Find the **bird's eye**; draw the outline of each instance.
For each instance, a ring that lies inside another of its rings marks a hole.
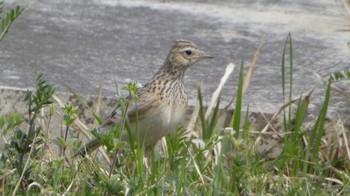
[[[191,55],[192,53],[192,51],[191,50],[187,50],[184,52],[188,55]]]

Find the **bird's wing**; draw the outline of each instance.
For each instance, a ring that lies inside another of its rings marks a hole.
[[[130,123],[134,123],[136,120],[136,110],[137,112],[139,121],[146,117],[148,112],[146,111],[149,110],[156,102],[156,98],[153,96],[147,91],[140,91],[138,95],[139,96],[139,100],[135,103],[130,104],[127,109],[127,113],[129,118]],[[123,115],[121,110],[121,106],[119,103],[116,108],[113,111],[105,120],[101,126],[100,129],[105,130],[103,131],[113,130],[116,124],[122,122],[123,118]],[[76,155],[80,155],[84,156],[90,152],[95,150],[101,145],[101,141],[99,139],[95,138],[94,138],[84,145]],[[128,100],[132,100],[132,99],[131,95],[127,97]]]
[[[135,102],[131,103],[127,108],[127,113],[129,120],[131,124],[135,122],[136,120],[136,111],[138,115],[138,120],[142,120],[147,114],[147,110],[148,110],[154,106],[156,102],[156,99],[154,95],[150,95],[150,93],[149,92],[142,89],[138,94],[138,98],[140,98]],[[123,118],[123,116],[120,103],[117,106],[107,118],[106,118],[101,127],[106,128],[112,129],[118,123],[122,122]],[[132,100],[132,97],[129,95],[126,100]]]

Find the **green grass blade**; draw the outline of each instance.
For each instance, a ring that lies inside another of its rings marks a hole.
[[[328,106],[331,90],[331,81],[329,80],[325,96],[325,100],[324,101],[323,106],[319,114],[314,126],[311,131],[308,142],[308,146],[307,146],[305,155],[304,160],[303,171],[304,175],[307,171],[308,167],[308,162],[310,161],[310,157],[311,151],[313,148],[313,152],[311,161],[316,161],[316,157],[317,157],[322,136],[324,131],[324,125],[326,120],[326,116],[328,108]]]
[[[310,101],[310,94],[302,100],[298,106],[296,114],[294,130],[295,130],[296,134],[301,134],[301,128],[302,124],[304,121]]]
[[[320,115],[319,115],[312,130],[311,130],[308,142],[308,146],[307,146],[304,160],[303,171],[304,175],[307,171],[308,162],[307,164],[308,160],[309,162],[310,157],[311,149],[315,141],[316,136],[317,132],[320,122],[321,118],[320,119]]]
[[[289,33],[288,36],[289,39],[286,39],[290,41],[288,42],[289,46],[289,87],[289,101],[293,100],[292,99],[293,87],[293,57],[292,40],[291,33]],[[288,115],[288,120],[289,128],[291,125],[292,118],[291,115],[292,115],[291,112],[292,112],[291,105],[289,106]]]
[[[296,115],[296,120],[293,132],[293,135],[289,138],[291,141],[292,145],[291,150],[291,154],[294,158],[292,159],[294,159],[292,163],[292,170],[291,175],[293,176],[297,176],[299,172],[300,168],[300,161],[303,157],[303,153],[302,148],[303,150],[303,145],[302,140],[303,134],[301,131],[301,126],[305,116],[307,110],[308,104],[307,100],[303,99],[302,99],[301,95],[298,104]]]
[[[207,132],[208,132],[207,135],[208,138],[210,138],[215,127],[218,122],[218,118],[217,118],[219,110],[220,99],[221,95],[220,97],[219,95],[217,103],[215,107],[211,118]]]
[[[202,129],[202,136],[204,140],[210,139],[209,138],[207,132],[207,126],[208,128],[207,122],[205,118],[205,110],[203,104],[203,99],[200,86],[198,86],[198,92],[199,108],[199,118],[201,123]]]
[[[233,122],[233,126],[232,124],[233,129],[237,132],[236,136],[238,137],[239,134],[241,116],[241,112],[243,93],[242,95],[243,85],[243,72],[244,64],[242,59],[240,69],[238,86],[236,96],[236,103],[234,111]]]
[[[138,111],[136,107],[135,117],[136,127],[135,129],[136,133],[136,138],[137,158],[137,167],[138,175],[140,176],[144,176],[144,169],[143,158],[144,156],[143,145],[142,145],[144,141],[140,141],[139,123],[138,118]],[[130,133],[131,135],[131,131],[130,129]],[[142,184],[142,181],[141,182]]]
[[[287,41],[286,41],[284,46],[283,48],[281,64],[281,76],[282,82],[281,80],[282,94],[282,101],[284,105],[285,103],[285,63],[286,47]],[[283,123],[284,129],[286,132],[287,128],[286,113],[284,109],[283,114]]]
[[[286,89],[286,64],[285,66],[287,51],[287,45],[289,45],[289,93],[289,101],[293,100],[292,99],[293,85],[293,55],[292,42],[291,33],[289,33],[285,42],[285,43],[282,54],[281,74],[282,82],[282,96],[283,104],[285,103]],[[288,113],[287,115],[285,111],[283,111],[283,122],[285,132],[290,130],[291,122],[291,106],[289,106],[288,109]]]
[[[320,145],[322,136],[324,132],[324,124],[325,124],[328,107],[331,90],[331,81],[329,81],[328,84],[325,97],[324,103],[320,115],[319,113],[320,118],[320,122],[318,127],[317,128],[317,133],[314,148],[313,156],[312,160],[316,160],[316,156],[317,157]]]
[[[249,115],[249,106],[248,104],[247,109],[245,116],[243,127],[243,133],[242,138],[246,140],[249,140],[249,135],[250,137],[249,130],[250,126]]]

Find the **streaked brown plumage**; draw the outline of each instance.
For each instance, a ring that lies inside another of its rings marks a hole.
[[[191,42],[186,40],[176,40],[173,45],[164,63],[153,77],[144,87],[139,90],[137,103],[133,104],[128,107],[127,113],[133,132],[133,138],[136,138],[135,123],[135,118],[136,109],[137,107],[138,120],[140,137],[140,141],[146,147],[155,143],[169,132],[175,129],[181,122],[184,116],[187,105],[187,96],[183,81],[184,74],[188,67],[199,61],[199,60],[212,57],[208,56],[195,45]],[[121,112],[119,106],[118,106],[104,122],[100,129],[103,130],[112,130],[116,124],[121,122],[122,118]],[[98,148],[101,144],[98,139],[93,139],[81,148],[80,154],[84,155]],[[129,141],[126,136],[121,139]]]

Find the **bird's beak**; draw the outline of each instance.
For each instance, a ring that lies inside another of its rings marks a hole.
[[[214,57],[209,55],[205,55],[201,58],[210,59],[214,58]]]
[[[209,59],[214,58],[214,57],[203,52],[201,56],[201,59]]]

